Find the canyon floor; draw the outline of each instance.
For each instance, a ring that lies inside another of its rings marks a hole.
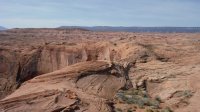
[[[140,33],[118,32],[96,32],[80,29],[30,29],[13,29],[0,31],[0,112],[200,112],[200,33]]]

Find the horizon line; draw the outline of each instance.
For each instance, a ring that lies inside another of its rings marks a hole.
[[[2,26],[1,27],[8,29],[24,28],[54,28],[69,27],[118,27],[131,28],[131,27],[136,28],[136,27],[141,28],[200,28],[200,26],[108,26],[104,25],[100,26],[99,25],[95,26],[91,25],[93,26],[83,26],[85,25],[81,26],[75,25],[76,26],[70,25],[69,26],[65,25],[67,26],[63,25],[62,26],[54,27],[15,27],[9,28]]]

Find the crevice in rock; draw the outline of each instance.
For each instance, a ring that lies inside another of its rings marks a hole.
[[[16,78],[16,82],[19,83],[20,79],[21,68],[21,64],[19,62],[19,65]]]
[[[38,75],[37,64],[38,66],[38,60],[41,54],[41,49],[37,50],[34,54],[29,57],[28,58],[24,65],[23,66],[21,65],[20,67],[21,71],[19,75],[18,73],[18,82],[23,83],[25,81],[29,80]]]

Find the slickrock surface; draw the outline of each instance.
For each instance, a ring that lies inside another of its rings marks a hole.
[[[26,82],[12,94],[4,99],[0,103],[2,109],[8,112],[18,112],[26,110],[27,111],[36,111],[40,112],[47,111],[55,111],[66,110],[70,111],[75,110],[99,111],[109,111],[111,110],[108,105],[106,99],[112,99],[116,92],[120,89],[130,87],[127,83],[128,79],[128,75],[124,73],[126,73],[126,68],[122,67],[118,65],[100,61],[89,61],[85,62],[81,62],[50,73],[44,74]]]
[[[94,32],[81,29],[12,29],[0,32],[0,112],[67,112],[71,111],[80,112],[109,112],[113,111],[160,112],[164,112],[172,110],[176,112],[200,112],[200,58],[200,34],[196,33],[136,33],[114,32]]]

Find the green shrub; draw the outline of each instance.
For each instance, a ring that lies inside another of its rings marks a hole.
[[[193,96],[193,95],[192,91],[188,90],[186,90],[183,92],[183,96],[186,98],[189,98]]]
[[[157,101],[155,98],[155,100],[148,97],[146,90],[145,92],[144,89],[130,89],[132,90],[123,91],[119,91],[116,95],[118,98],[119,99],[123,101],[125,103],[130,104],[134,104],[138,105],[139,108],[144,108],[144,106],[149,106],[156,109],[159,108],[160,102],[160,101],[157,97]]]
[[[146,105],[150,106],[155,109],[159,108],[160,102],[156,100],[148,100],[147,104]]]
[[[167,108],[161,110],[161,112],[173,112],[169,107],[165,107]]]

